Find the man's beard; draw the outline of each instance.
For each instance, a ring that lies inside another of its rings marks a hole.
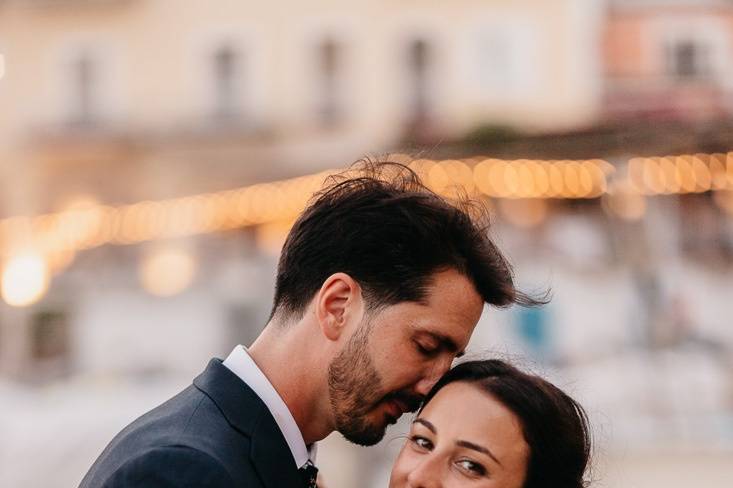
[[[368,338],[373,325],[367,322],[361,324],[344,349],[329,365],[328,380],[331,406],[335,417],[336,429],[349,441],[364,446],[370,446],[379,442],[383,437],[388,423],[395,423],[397,419],[385,414],[382,419],[369,419],[368,414],[381,404],[392,399],[399,400],[410,411],[416,410],[422,399],[417,395],[401,391],[385,394],[383,390],[382,380],[374,365],[368,350]]]

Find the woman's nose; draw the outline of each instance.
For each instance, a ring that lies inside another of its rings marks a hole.
[[[409,488],[438,488],[442,486],[441,482],[440,461],[436,456],[426,455],[424,459],[410,472],[407,478]]]

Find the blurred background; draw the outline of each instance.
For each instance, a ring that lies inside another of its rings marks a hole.
[[[733,487],[733,127],[733,0],[349,0],[255,1],[239,0],[0,0],[0,486],[17,487],[75,486],[108,441],[127,423],[186,386],[212,356],[224,357],[236,343],[250,344],[267,321],[279,248],[294,217],[328,174],[368,154],[387,154],[412,164],[435,190],[449,196],[459,186],[488,204],[494,215],[493,235],[514,264],[520,285],[529,291],[553,288],[553,301],[543,309],[486,310],[468,350],[475,355],[495,355],[545,375],[579,399],[590,412],[596,443],[592,487]],[[354,448],[335,434],[320,444],[318,461],[329,487],[383,488],[409,419],[403,419],[376,448]]]

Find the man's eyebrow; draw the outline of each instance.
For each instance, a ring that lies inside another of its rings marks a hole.
[[[487,448],[465,440],[456,440],[456,445],[483,453],[487,455],[498,464],[503,467],[502,463],[497,459],[491,451]]]
[[[420,418],[416,418],[413,422],[414,423],[418,423],[423,425],[430,430],[433,434],[437,434],[437,430],[434,425],[430,422],[424,419]]]

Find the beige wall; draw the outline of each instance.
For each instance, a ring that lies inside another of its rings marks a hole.
[[[420,34],[436,43],[435,94],[440,115],[447,115],[446,126],[463,125],[475,118],[506,110],[534,116],[527,122],[542,125],[560,115],[568,124],[588,115],[588,96],[578,103],[578,96],[592,91],[591,73],[578,77],[579,50],[578,35],[587,34],[596,14],[580,0],[539,1],[381,2],[278,2],[131,0],[93,6],[22,7],[13,2],[0,9],[0,44],[7,52],[8,72],[3,84],[3,132],[7,132],[9,115],[17,128],[57,122],[65,110],[63,65],[81,47],[102,54],[103,112],[108,120],[140,127],[190,123],[197,120],[206,104],[207,55],[218,41],[229,39],[241,44],[251,58],[245,102],[261,123],[296,132],[305,131],[311,125],[312,71],[311,47],[323,34],[331,34],[344,42],[347,57],[344,80],[352,125],[375,135],[392,133],[400,118],[403,93],[400,52],[409,37]],[[477,66],[479,33],[499,27],[520,38],[516,44],[528,59],[519,61],[515,70],[533,79],[517,79],[522,88],[506,87],[509,94],[487,94]]]
[[[6,57],[6,74],[0,84],[0,172],[5,182],[0,207],[3,215],[51,210],[78,193],[97,193],[102,200],[126,201],[235,187],[243,182],[343,165],[367,153],[386,151],[397,144],[407,118],[411,90],[406,72],[406,48],[412,38],[422,37],[434,47],[427,83],[432,124],[440,136],[456,136],[482,122],[513,124],[525,129],[556,130],[587,124],[595,118],[600,70],[599,42],[600,0],[515,0],[431,2],[405,1],[291,1],[120,0],[88,5],[84,2],[45,2],[3,2],[0,6],[0,49]],[[246,123],[227,137],[214,136],[205,122],[212,104],[211,55],[225,41],[240,49],[246,62],[237,103],[242,107]],[[70,62],[83,51],[97,59],[97,110],[104,132],[91,143],[88,133],[56,137],[72,108]],[[345,115],[342,125],[326,130],[318,126],[316,114],[316,47],[327,36],[341,44],[344,53],[336,84]],[[507,48],[482,61],[482,42]],[[58,191],[49,193],[46,186],[54,185]],[[120,181],[132,183],[119,189]]]
[[[712,62],[718,71],[718,79],[725,85],[732,86],[728,80],[733,72],[733,64],[729,61],[733,53],[733,8],[716,6],[688,6],[673,8],[666,6],[611,11],[606,25],[604,37],[604,54],[606,58],[606,74],[612,78],[658,79],[665,77],[665,42],[679,37],[704,40],[711,49]]]

